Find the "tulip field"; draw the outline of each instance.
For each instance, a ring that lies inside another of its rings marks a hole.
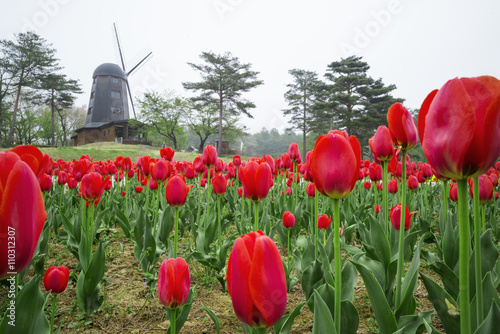
[[[491,77],[451,79],[439,90],[432,91],[423,102],[417,123],[401,103],[392,104],[387,113],[387,127],[382,124],[366,144],[342,130],[333,130],[317,138],[313,150],[301,153],[294,142],[281,156],[243,157],[238,155],[219,157],[215,148],[209,144],[200,155],[188,160],[180,160],[170,146],[136,158],[113,156],[98,160],[87,154],[71,160],[50,157],[35,146],[24,145],[0,152],[0,333],[414,333],[497,333],[500,322],[500,237],[498,191],[500,144],[500,81]],[[411,150],[420,144],[427,161],[412,160]],[[361,147],[369,145],[371,159],[361,160]]]

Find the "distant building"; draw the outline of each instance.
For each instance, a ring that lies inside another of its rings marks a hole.
[[[127,88],[127,75],[118,65],[110,63],[105,63],[98,66],[93,73],[93,81],[85,125],[75,131],[77,134],[71,137],[75,146],[98,142],[118,142],[126,144],[134,144],[143,143],[150,144],[142,130],[142,125],[133,126],[129,124],[129,112]]]

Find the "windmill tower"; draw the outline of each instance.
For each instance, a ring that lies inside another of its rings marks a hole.
[[[128,121],[130,117],[128,101],[130,101],[133,113],[135,118],[135,110],[129,83],[128,78],[139,66],[149,59],[153,52],[150,52],[128,71],[125,68],[125,64],[119,39],[116,25],[114,22],[113,27],[121,62],[121,66],[111,63],[103,63],[96,68],[93,73],[93,79],[89,103],[85,125],[81,128],[76,130],[77,135],[72,137],[75,145],[82,145],[95,142],[109,141],[132,142],[134,143],[143,141],[144,137],[137,130],[137,126],[133,128],[129,126]]]

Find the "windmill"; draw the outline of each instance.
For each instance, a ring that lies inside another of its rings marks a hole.
[[[127,78],[142,64],[149,59],[149,58],[152,54],[151,50],[145,57],[144,57],[134,66],[133,66],[131,70],[127,71],[125,67],[125,65],[123,57],[122,50],[118,34],[116,23],[113,23],[114,34],[115,34],[117,44],[121,63],[123,71],[124,71]],[[134,104],[128,80],[127,79],[126,84],[126,85],[130,99],[131,104],[134,115],[134,117],[136,117]]]
[[[112,63],[105,63],[100,65],[95,69],[92,77],[93,79],[88,109],[85,124],[82,128],[75,130],[77,135],[72,137],[76,146],[95,142],[110,141],[131,142],[144,140],[145,136],[137,131],[137,126],[132,127],[128,124],[129,116],[129,111],[128,100],[130,100],[134,116],[136,115],[128,77],[152,56],[152,52],[148,52],[137,64],[127,71],[126,69],[116,23],[112,24],[122,66]]]

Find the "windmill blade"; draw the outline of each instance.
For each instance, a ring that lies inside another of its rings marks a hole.
[[[134,104],[133,99],[130,88],[128,80],[127,79],[126,83],[129,96],[133,112],[134,116],[135,119],[136,117],[136,116]]]
[[[135,65],[131,70],[126,73],[127,77],[136,69],[152,55],[152,52],[149,52],[146,56]]]
[[[126,72],[125,68],[124,61],[123,57],[120,43],[117,30],[116,23],[113,23],[113,26],[117,43],[118,47],[118,49],[122,66],[123,71]],[[128,87],[128,82],[127,85]]]

